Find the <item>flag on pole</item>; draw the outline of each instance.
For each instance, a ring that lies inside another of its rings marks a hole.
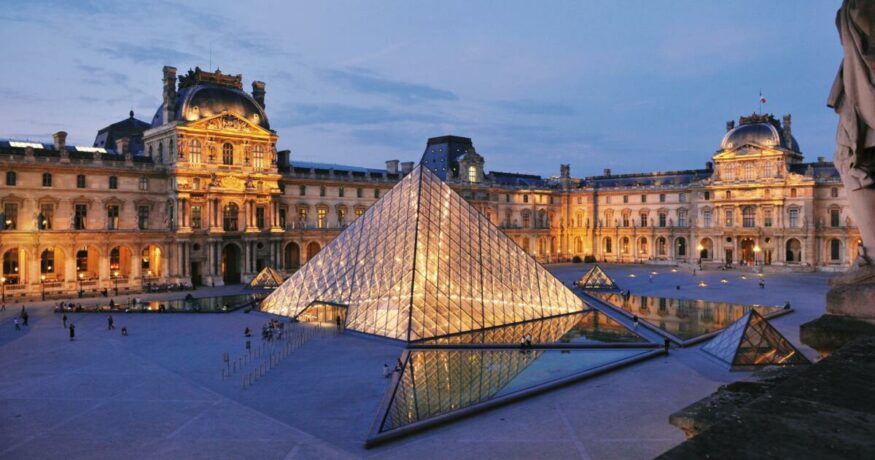
[[[766,98],[763,96],[761,92],[760,92],[759,96],[759,100],[760,104],[762,104],[766,103]]]

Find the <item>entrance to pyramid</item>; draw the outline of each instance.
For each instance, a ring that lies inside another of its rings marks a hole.
[[[261,308],[268,312],[300,319],[315,304],[346,305],[345,329],[410,342],[493,328],[587,310],[580,299],[478,211],[427,168],[418,166],[265,299]]]
[[[345,326],[347,317],[348,306],[337,305],[321,302],[314,302],[297,316],[297,319],[302,322],[317,323],[327,325],[338,325]]]

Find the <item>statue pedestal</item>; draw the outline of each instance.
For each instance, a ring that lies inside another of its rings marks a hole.
[[[818,351],[822,355],[827,355],[856,338],[864,336],[875,336],[875,267],[868,265],[855,268],[848,272],[830,280],[831,288],[827,294],[826,314],[817,319],[800,326],[800,337],[802,342]]]

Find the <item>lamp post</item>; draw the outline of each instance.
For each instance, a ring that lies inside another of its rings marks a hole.
[[[113,274],[114,286],[115,296],[118,296],[118,279],[119,273],[118,271],[114,271]]]
[[[755,266],[759,265],[759,260],[758,262],[759,256],[759,252],[760,254],[761,249],[758,244],[754,246],[753,250],[755,254]]]
[[[80,272],[78,274],[78,297],[82,299],[83,295],[82,284],[84,276],[84,273]]]
[[[702,252],[703,252],[705,248],[704,247],[700,242],[697,246],[698,256],[698,263],[701,267],[702,257]]]
[[[41,296],[42,300],[45,300],[45,281],[46,277],[44,274],[40,276],[41,282]]]

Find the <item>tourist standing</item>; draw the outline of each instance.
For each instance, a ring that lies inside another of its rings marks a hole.
[[[0,311],[6,311],[6,307],[5,303],[1,303],[3,304],[0,304]]]
[[[23,306],[22,309],[21,318],[24,326],[28,326],[28,323],[29,315]]]
[[[639,323],[639,319],[637,315],[633,315],[633,328],[637,330]]]
[[[669,352],[670,345],[670,341],[668,338],[664,338],[664,349],[666,354],[670,353]]]
[[[64,328],[67,328],[67,321],[68,319],[66,314],[65,313],[62,317],[63,325]]]
[[[114,329],[114,321],[112,315],[109,315],[108,319],[107,317],[108,330],[110,330]]]
[[[388,364],[384,363],[383,370],[383,376],[384,378],[388,378],[390,377],[392,373],[389,367],[388,368]]]
[[[764,289],[765,285],[765,281],[762,279],[760,279],[759,283],[759,287],[762,289]]]
[[[73,341],[75,336],[75,327],[73,323],[72,322],[69,326],[69,335],[70,341]]]

